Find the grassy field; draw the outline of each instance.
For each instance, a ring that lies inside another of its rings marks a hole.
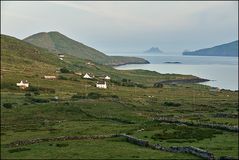
[[[1,37],[1,124],[1,158],[6,159],[43,158],[41,159],[72,158],[133,159],[145,158],[178,159],[199,159],[198,157],[188,154],[165,152],[142,147],[127,143],[124,138],[111,138],[92,140],[59,141],[47,142],[16,147],[9,147],[8,144],[14,141],[40,138],[64,136],[95,135],[104,135],[124,133],[146,140],[154,144],[158,143],[164,146],[194,146],[207,150],[212,153],[218,158],[222,156],[231,156],[238,159],[238,133],[201,127],[181,126],[175,124],[161,123],[152,120],[156,118],[165,117],[192,122],[217,123],[233,126],[238,126],[238,117],[229,116],[238,114],[238,91],[221,90],[220,92],[211,92],[210,87],[197,84],[165,85],[161,88],[154,88],[153,84],[160,80],[194,78],[190,75],[161,74],[143,70],[125,71],[119,71],[107,66],[96,64],[88,66],[86,61],[67,55],[64,61],[60,61],[55,54],[15,39],[7,37]],[[104,90],[94,87],[97,79],[91,80],[84,79],[80,76],[73,74],[77,71],[84,73],[89,72],[99,75],[106,74],[111,76],[112,80],[108,82],[108,88]],[[30,83],[30,89],[22,90],[16,87],[16,83],[26,78]],[[59,78],[55,80],[41,79],[45,75],[55,75]],[[56,72],[57,68],[68,68],[69,73],[62,73]],[[229,115],[219,118],[217,114]],[[53,98],[58,95],[58,99]]]

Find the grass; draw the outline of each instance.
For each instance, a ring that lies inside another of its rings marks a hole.
[[[197,84],[165,85],[161,88],[152,87],[154,83],[160,80],[193,78],[189,75],[161,74],[154,72],[141,70],[119,71],[108,66],[100,65],[86,65],[86,61],[66,54],[64,61],[60,61],[54,54],[13,38],[2,36],[1,47],[1,149],[1,158],[27,158],[32,159],[41,157],[49,159],[62,158],[100,158],[105,159],[109,158],[136,159],[143,158],[148,159],[153,158],[172,159],[194,159],[198,158],[189,154],[171,153],[163,152],[137,146],[128,143],[123,139],[119,138],[96,140],[70,141],[42,143],[17,147],[24,149],[9,148],[5,145],[13,141],[48,137],[84,135],[103,135],[125,133],[166,146],[193,146],[208,150],[217,156],[230,156],[238,158],[238,133],[196,127],[178,126],[171,124],[165,124],[153,122],[153,118],[165,117],[174,118],[180,120],[213,123],[220,123],[228,125],[238,125],[238,118],[214,117],[216,113],[233,114],[238,114],[238,92],[224,90],[210,94],[209,87]],[[114,81],[108,82],[109,88],[105,90],[99,89],[94,86],[97,80],[86,80],[76,75],[71,71],[90,72],[97,75],[108,74]],[[29,90],[21,90],[14,85],[24,78],[28,80],[33,88]],[[122,79],[127,79],[136,84],[143,84],[146,88],[121,86]],[[47,80],[40,78],[45,75],[65,76],[65,79]],[[57,68],[68,68],[71,73],[56,73]],[[56,95],[59,99],[53,99]]]

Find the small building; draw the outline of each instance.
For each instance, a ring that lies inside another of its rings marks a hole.
[[[100,81],[96,83],[96,87],[99,88],[101,88],[106,89],[107,87],[106,81]]]
[[[94,77],[94,75],[89,73],[86,73],[83,77],[83,78],[88,79],[93,79]]]
[[[16,85],[22,89],[28,88],[29,86],[29,84],[27,80],[21,80],[20,83],[16,83]]]
[[[60,58],[64,58],[64,54],[58,54],[59,59]]]
[[[56,76],[46,76],[45,74],[44,79],[46,79],[55,80],[56,78]]]
[[[75,72],[74,74],[81,76],[83,74],[80,72]]]
[[[108,76],[105,76],[104,79],[106,80],[110,80],[112,78]]]
[[[62,60],[63,60],[64,56],[64,54],[58,54],[59,59]]]

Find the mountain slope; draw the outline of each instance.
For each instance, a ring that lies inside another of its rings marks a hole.
[[[238,55],[238,41],[239,40],[235,41],[229,43],[216,46],[211,48],[207,48],[194,51],[189,51],[183,52],[183,55],[187,55],[204,56],[233,56],[237,57]]]
[[[113,65],[125,64],[132,63],[147,63],[149,62],[141,58],[131,57],[122,57],[108,56],[101,52],[93,48],[87,46],[81,43],[71,39],[62,34],[58,32],[51,32],[45,33],[47,32],[41,32],[28,37],[23,40],[25,41],[39,47],[45,48],[52,52],[61,53],[65,53],[78,57],[82,59],[87,59],[100,64]]]

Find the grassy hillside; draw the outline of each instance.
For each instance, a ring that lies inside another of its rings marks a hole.
[[[108,56],[101,52],[93,48],[87,46],[81,43],[71,39],[62,34],[58,32],[47,32],[49,33],[41,32],[43,33],[38,33],[24,39],[24,41],[30,43],[39,47],[45,48],[52,52],[61,53],[65,53],[78,57],[82,59],[87,59],[95,62],[101,64],[112,65],[116,65],[132,63],[148,63],[147,61],[141,58],[131,57],[126,57]]]
[[[229,56],[238,57],[238,39],[237,41],[229,42],[231,43],[224,44],[209,48],[202,49],[194,51],[188,51],[183,53],[183,55],[187,55],[204,56]]]
[[[199,157],[186,153],[173,153],[141,147],[127,142],[125,138],[117,137],[95,139],[91,138],[78,140],[52,141],[12,147],[7,144],[15,141],[64,136],[79,136],[106,135],[124,133],[148,141],[153,144],[160,144],[167,147],[172,146],[192,146],[207,150],[212,153],[218,158],[222,156],[230,156],[238,159],[238,133],[216,129],[175,124],[163,123],[153,120],[162,117],[172,118],[182,121],[200,123],[217,123],[229,126],[238,126],[238,120],[236,116],[238,111],[238,92],[223,90],[219,92],[211,92],[209,87],[196,84],[165,85],[161,88],[152,87],[154,83],[161,80],[194,78],[189,75],[163,74],[142,70],[122,71],[106,66],[92,63],[89,65],[87,60],[77,58],[67,54],[63,61],[59,60],[56,54],[9,36],[1,35],[1,159],[18,159],[22,158],[29,159],[39,158],[44,159],[74,158],[93,159],[99,158],[106,159],[154,159],[199,159]],[[80,76],[74,74],[74,71],[85,73],[90,72],[96,75],[108,74],[113,80],[108,82],[108,89],[99,89],[95,87],[97,79],[91,80],[84,79]],[[24,90],[18,89],[15,84],[22,79],[27,79],[30,83],[31,88]],[[42,75],[55,75],[59,78],[55,80],[41,79]],[[64,68],[69,69],[69,73],[56,72],[57,68]]]

